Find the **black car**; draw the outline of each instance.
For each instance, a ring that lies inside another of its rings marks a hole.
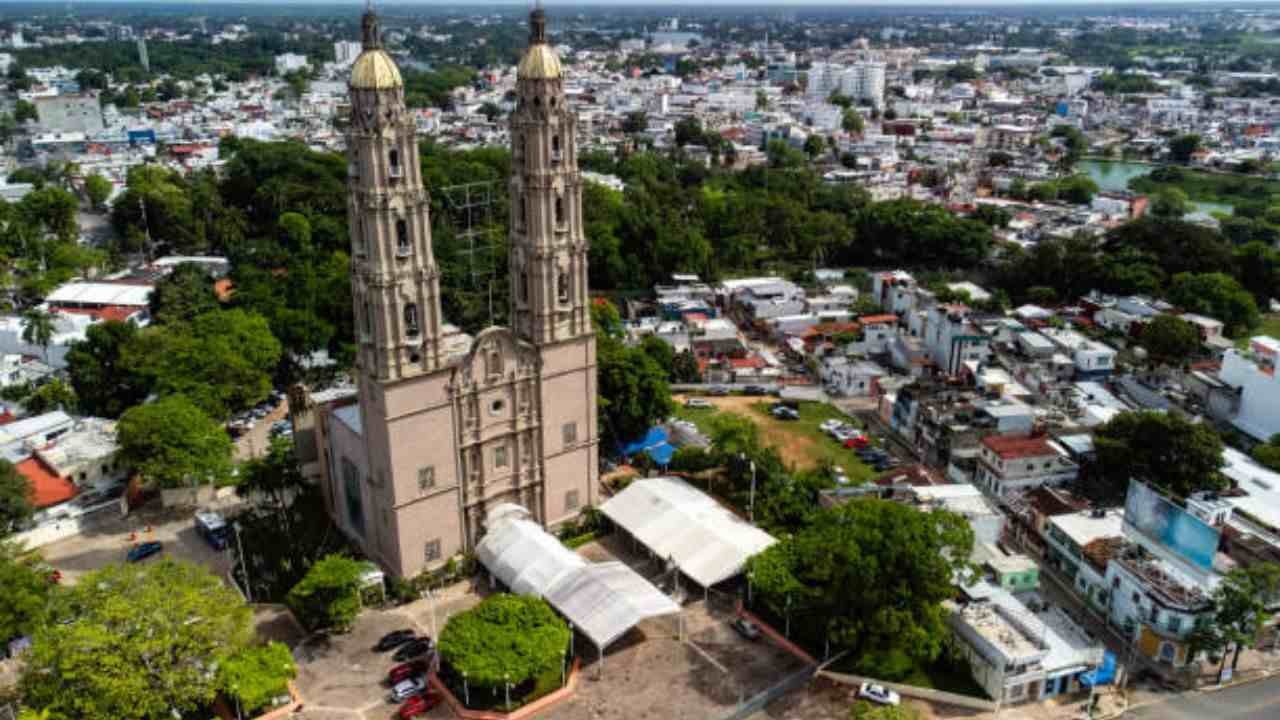
[[[383,636],[374,647],[375,651],[384,652],[401,646],[414,640],[415,638],[415,631],[407,629],[401,629],[389,633]]]
[[[743,393],[744,395],[753,396],[761,396],[769,394],[768,388],[758,385],[749,385],[744,388]]]
[[[434,642],[428,637],[421,637],[402,645],[393,656],[393,659],[398,662],[404,662],[424,656],[434,651]]]

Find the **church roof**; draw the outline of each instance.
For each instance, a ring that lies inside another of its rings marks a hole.
[[[351,74],[350,87],[354,89],[369,90],[382,90],[402,87],[403,83],[400,72],[395,62],[386,51],[380,48],[372,48],[364,51],[354,63]]]
[[[561,64],[555,51],[548,45],[544,43],[538,43],[530,46],[521,60],[518,67],[518,79],[552,79],[561,77]]]

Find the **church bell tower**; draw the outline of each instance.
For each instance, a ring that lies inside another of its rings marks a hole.
[[[539,346],[590,335],[592,330],[587,299],[587,245],[582,228],[582,191],[576,156],[576,116],[566,105],[560,61],[547,41],[545,12],[539,7],[530,14],[530,44],[517,69],[517,107],[509,119],[512,145],[510,263],[512,290],[512,325],[518,337]]]
[[[363,51],[353,66],[350,79],[351,119],[347,140],[349,169],[348,210],[352,245],[353,289],[358,360],[362,381],[392,382],[439,369],[442,365],[439,273],[432,253],[428,195],[422,183],[414,120],[405,107],[403,81],[395,62],[382,47],[377,17],[369,10],[362,18]]]

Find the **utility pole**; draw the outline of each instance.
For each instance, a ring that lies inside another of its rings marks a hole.
[[[243,550],[240,531],[241,527],[240,523],[237,521],[233,523],[233,527],[236,537],[240,565],[244,574],[244,578],[246,601],[251,604],[253,603],[252,593],[248,567]]]

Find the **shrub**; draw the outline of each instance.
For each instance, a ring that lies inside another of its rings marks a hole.
[[[537,597],[505,594],[494,594],[472,609],[451,618],[441,634],[439,645],[441,656],[454,671],[464,673],[473,688],[500,688],[508,677],[513,684],[520,684],[542,673],[558,669],[570,641],[570,632],[566,624],[543,599]]]
[[[342,555],[328,555],[314,564],[303,579],[289,591],[286,602],[302,624],[310,630],[325,628],[343,632],[349,629],[360,610],[360,577],[365,569],[365,564]]]
[[[289,648],[280,642],[271,642],[266,645],[249,648],[228,659],[218,669],[220,685],[239,700],[243,714],[250,715],[271,703],[274,698],[287,694],[287,682],[296,676],[297,668]]]

